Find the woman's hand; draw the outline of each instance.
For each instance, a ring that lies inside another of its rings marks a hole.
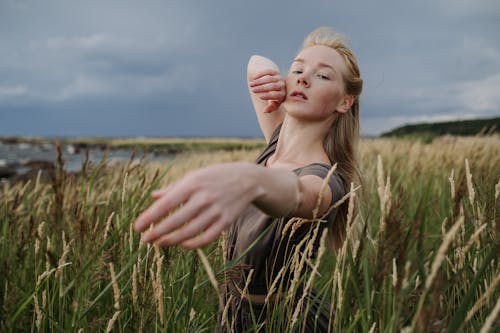
[[[276,69],[269,68],[264,70],[263,70],[256,73],[250,78],[249,85],[251,92],[256,94],[261,100],[267,101],[267,106],[262,111],[265,113],[270,113],[279,109],[280,105],[286,99],[286,88],[285,81]]]
[[[140,232],[147,230],[142,237],[143,242],[157,243],[161,246],[167,246],[179,244],[187,248],[197,248],[208,244],[217,238],[258,195],[258,189],[252,182],[250,177],[245,177],[245,171],[255,166],[253,164],[241,162],[215,165],[188,173],[185,177],[163,189],[154,192],[153,197],[157,200],[139,216],[134,225],[135,230]]]

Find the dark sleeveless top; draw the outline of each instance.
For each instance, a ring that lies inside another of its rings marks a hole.
[[[265,295],[276,274],[285,263],[292,247],[299,243],[310,230],[310,223],[295,229],[292,236],[290,237],[291,228],[285,226],[293,217],[285,217],[279,218],[271,217],[252,205],[245,210],[229,230],[227,242],[227,260],[233,260],[241,256],[238,266],[244,268],[245,273],[243,279],[233,276],[236,281],[232,281],[240,288],[244,288],[247,274],[250,269],[254,270],[251,281],[248,287],[248,293]],[[315,175],[325,180],[331,166],[326,164],[315,163],[293,170],[298,176]],[[340,175],[335,171],[328,181],[332,195],[331,205],[346,195],[346,187]],[[265,166],[267,159],[275,152],[281,126],[281,124],[274,132],[268,145],[257,159],[256,163]],[[314,251],[317,251],[322,230],[331,226],[336,216],[336,208],[323,218]],[[258,240],[249,251],[248,247],[258,239]],[[285,227],[288,231],[284,234]]]

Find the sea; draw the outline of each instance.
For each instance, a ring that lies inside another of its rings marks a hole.
[[[0,168],[8,168],[15,169],[19,175],[24,172],[26,168],[24,164],[31,161],[44,161],[55,162],[57,158],[57,153],[56,146],[51,143],[32,144],[30,143],[4,143],[0,142]],[[100,148],[97,147],[93,148],[89,148],[89,161],[95,163],[99,163],[106,153],[106,161],[114,163],[127,162],[132,157],[133,151],[125,149],[114,149],[106,151]],[[69,172],[76,172],[81,170],[82,165],[86,158],[86,149],[77,150],[71,145],[61,145],[65,169]],[[149,153],[136,153],[134,159],[137,160],[143,158],[150,161],[172,160],[172,155],[160,155]]]

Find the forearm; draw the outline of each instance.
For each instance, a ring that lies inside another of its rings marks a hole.
[[[256,115],[261,129],[265,137],[267,142],[269,142],[270,136],[276,128],[283,120],[284,111],[278,100],[283,98],[284,91],[269,91],[265,93],[257,93],[253,91],[255,88],[250,85],[254,80],[272,76],[273,75],[279,75],[279,68],[274,62],[262,56],[254,55],[249,60],[247,68],[247,79],[249,92]],[[273,112],[265,111],[270,109],[270,103],[275,103],[276,105]],[[280,88],[271,88],[275,90]],[[273,101],[276,97],[277,100]]]
[[[301,183],[299,178],[294,172],[284,169],[277,169],[267,168],[250,163],[243,163],[242,166],[244,176],[241,178],[248,181],[247,186],[252,187],[251,193],[253,193],[252,203],[267,214],[278,217],[296,214],[300,206],[303,194],[301,188]]]

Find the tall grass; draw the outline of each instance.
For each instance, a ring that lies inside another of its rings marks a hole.
[[[359,214],[351,216],[347,241],[336,255],[326,250],[323,236],[313,228],[289,264],[291,281],[275,280],[269,297],[267,329],[274,332],[305,331],[304,320],[313,300],[330,306],[336,313],[329,318],[335,331],[352,332],[473,332],[498,330],[499,268],[498,262],[499,242],[500,148],[499,137],[436,138],[431,144],[393,139],[364,140],[361,146],[361,158],[364,177],[361,189],[354,188],[346,200],[359,200]],[[257,150],[181,155],[172,162],[158,163],[144,161],[109,167],[104,160],[96,166],[86,162],[80,176],[65,173],[62,159],[58,162],[50,183],[44,183],[38,178],[27,183],[7,184],[0,189],[0,331],[119,331],[212,332],[215,326],[217,311],[224,312],[214,287],[223,282],[223,269],[234,265],[224,261],[222,240],[198,252],[142,245],[130,225],[139,213],[151,203],[150,194],[152,190],[182,176],[189,170],[213,163],[255,158]],[[321,243],[318,257],[309,252],[312,240]],[[305,291],[298,299],[293,293],[299,289]],[[293,275],[293,271],[302,273],[307,266],[308,273]]]

